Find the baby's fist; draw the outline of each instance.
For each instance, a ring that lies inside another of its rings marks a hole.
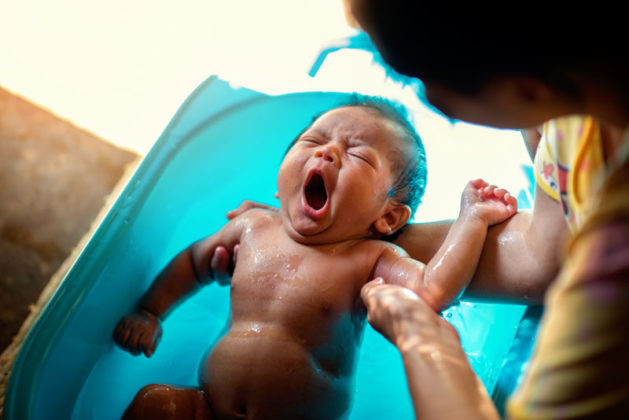
[[[151,313],[145,310],[141,310],[123,318],[118,324],[114,332],[114,340],[120,348],[129,352],[135,356],[143,352],[148,358],[153,354],[162,334],[162,331],[159,319]]]
[[[470,214],[486,221],[489,227],[490,226],[503,222],[517,212],[517,200],[505,189],[490,185],[481,179],[476,179],[468,183],[463,193],[461,207],[461,214]]]

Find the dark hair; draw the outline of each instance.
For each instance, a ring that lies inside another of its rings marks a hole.
[[[627,25],[619,25],[617,29],[604,29],[605,34],[594,34],[600,30],[575,29],[575,22],[597,21],[591,16],[600,16],[602,22],[607,22],[613,12],[603,6],[597,6],[568,9],[552,2],[526,2],[507,13],[494,3],[484,5],[477,2],[460,3],[413,0],[351,0],[353,15],[369,35],[386,62],[399,73],[442,84],[461,93],[475,94],[489,81],[501,76],[528,76],[544,81],[554,88],[572,96],[579,95],[578,87],[568,74],[576,69],[582,72],[595,72],[597,66],[601,68],[601,59],[610,58],[608,45],[614,40],[613,30],[619,35],[616,39],[626,39],[621,33]],[[624,52],[617,51],[615,60],[626,60]]]
[[[401,151],[394,156],[387,156],[392,160],[393,170],[397,172],[397,177],[393,183],[389,192],[389,197],[394,198],[401,204],[409,206],[412,218],[425,192],[427,174],[425,149],[420,137],[408,118],[408,112],[402,104],[385,98],[354,93],[348,99],[329,109],[315,116],[312,121],[291,143],[287,149],[286,154],[299,139],[312,125],[319,117],[333,109],[348,107],[363,107],[373,111],[383,118],[392,122],[400,128],[400,138],[412,147],[405,154]]]

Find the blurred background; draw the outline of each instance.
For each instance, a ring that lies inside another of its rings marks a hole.
[[[491,129],[452,122],[434,113],[417,99],[414,89],[391,80],[369,52],[354,50],[331,52],[313,78],[312,69],[324,50],[357,33],[346,22],[341,0],[229,0],[183,0],[176,2],[136,0],[99,2],[71,0],[4,0],[0,5],[0,352],[8,346],[48,281],[93,227],[107,202],[151,147],[186,97],[208,76],[215,74],[232,83],[270,94],[303,90],[335,90],[387,95],[403,101],[408,106],[426,144],[430,184],[416,220],[427,221],[456,217],[462,180],[480,176],[506,187],[526,183],[521,167],[529,162],[518,133]]]
[[[297,76],[305,76],[320,48],[332,39],[342,36],[348,31],[340,0],[302,1],[215,1],[185,0],[177,2],[143,1],[4,0],[0,9],[0,352],[10,343],[46,283],[86,233],[126,168],[148,151],[183,101],[199,83],[212,74],[221,74],[224,78],[271,89],[277,85],[287,85]]]

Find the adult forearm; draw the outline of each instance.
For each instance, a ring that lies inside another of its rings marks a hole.
[[[395,244],[401,247],[408,253],[410,257],[426,264],[432,259],[444,241],[454,220],[444,220],[430,223],[410,224],[404,227],[403,231],[395,241]]]
[[[422,299],[405,287],[387,284],[380,278],[366,284],[361,291],[361,296],[368,310],[368,320],[372,326],[398,348],[402,357],[408,379],[409,389],[415,408],[417,418],[426,419],[496,419],[498,416],[492,402],[479,379],[472,370],[455,328],[442,318]]]
[[[449,346],[439,342],[435,342],[422,345],[416,345],[402,352],[402,357],[416,414],[416,418],[424,420],[437,419],[498,419],[499,417],[494,406],[483,385],[472,369],[461,347]]]
[[[532,213],[520,212],[510,219],[489,229],[476,272],[465,294],[465,298],[497,299],[530,304],[541,304],[546,290],[557,274],[560,266],[559,254],[563,241],[563,236],[550,229],[545,230],[531,223]]]
[[[545,291],[554,278],[560,266],[557,254],[562,242],[559,238],[553,238],[550,231],[544,236],[531,227],[531,213],[523,210],[506,221],[489,228],[476,271],[464,295],[468,298],[488,300],[500,300],[521,303],[537,304],[542,303]],[[441,222],[408,225],[395,243],[407,251],[412,258],[427,263],[433,258],[444,241],[453,222],[446,220]]]
[[[466,298],[497,300],[533,304],[542,304],[545,292],[559,271],[561,255],[565,239],[569,234],[560,205],[537,189],[535,207],[538,214],[534,218],[534,212],[521,211],[506,221],[489,228],[477,269],[465,294]],[[408,225],[395,243],[407,251],[412,258],[426,263],[433,258],[444,241],[453,221],[441,221],[433,223]]]

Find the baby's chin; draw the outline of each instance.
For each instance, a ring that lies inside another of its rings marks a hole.
[[[289,223],[284,223],[284,228],[289,237],[296,242],[306,245],[320,245],[327,244],[332,242],[329,234],[326,229],[315,229],[311,228],[307,229],[301,228],[297,228]]]
[[[288,222],[284,221],[283,226],[288,236],[296,242],[306,245],[322,245],[338,243],[351,240],[362,239],[369,239],[370,237],[369,232],[352,234],[348,234],[347,232],[340,232],[333,226],[323,227],[319,226],[315,227],[301,228],[295,226]]]

